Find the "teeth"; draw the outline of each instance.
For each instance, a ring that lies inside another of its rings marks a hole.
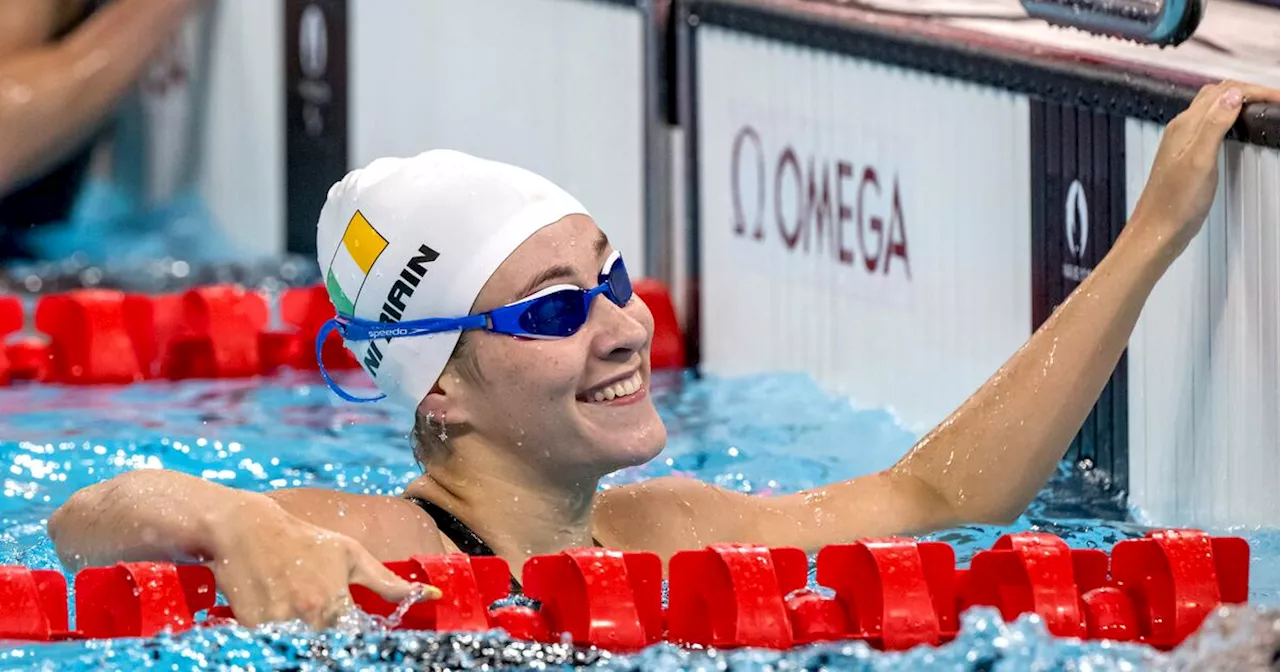
[[[641,374],[638,372],[626,380],[619,382],[597,391],[590,398],[597,403],[631,395],[638,391],[641,385]]]

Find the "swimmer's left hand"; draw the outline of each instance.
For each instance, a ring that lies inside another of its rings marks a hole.
[[[1228,81],[1204,87],[1188,108],[1169,123],[1164,132],[1148,181],[1136,206],[1129,229],[1152,234],[1150,238],[1171,262],[1181,253],[1200,230],[1212,205],[1218,184],[1218,159],[1226,134],[1237,119],[1245,102],[1280,102],[1280,91],[1242,83]]]

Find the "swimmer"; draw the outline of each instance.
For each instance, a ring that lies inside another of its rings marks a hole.
[[[966,524],[1008,524],[1019,516],[1049,479],[1117,364],[1149,292],[1199,231],[1214,199],[1222,141],[1246,101],[1280,102],[1280,91],[1226,82],[1206,87],[1165,130],[1148,182],[1126,227],[1108,255],[1044,325],[985,384],[890,469],[794,494],[766,497],[733,492],[696,480],[668,476],[599,492],[599,480],[613,471],[652,460],[664,447],[666,433],[649,394],[652,316],[632,292],[624,260],[580,203],[550,182],[524,170],[450,151],[431,151],[412,158],[377,160],[333,186],[318,219],[318,259],[339,317],[334,323],[386,399],[414,414],[414,454],[425,471],[396,498],[304,488],[249,493],[169,470],[137,470],[80,490],[50,517],[49,532],[67,570],[139,559],[209,564],[240,621],[246,625],[297,618],[323,628],[350,604],[349,583],[361,584],[396,602],[415,589],[379,564],[420,554],[494,554],[506,560],[516,577],[528,557],[591,545],[669,556],[717,542],[746,542],[808,549],[870,537],[920,534]]]
[[[155,54],[178,32],[186,18],[199,8],[199,0],[0,0],[0,259],[33,257],[27,234],[32,227],[66,220],[92,160],[93,150],[110,115],[140,77]]]

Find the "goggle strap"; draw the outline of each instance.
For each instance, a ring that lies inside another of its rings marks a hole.
[[[321,375],[331,390],[344,400],[357,403],[365,403],[379,401],[387,396],[384,394],[369,398],[356,397],[343,390],[331,377],[324,366],[323,357],[323,345],[328,335],[339,328],[341,324],[336,318],[332,318],[323,325],[318,333],[315,343],[315,354]]]

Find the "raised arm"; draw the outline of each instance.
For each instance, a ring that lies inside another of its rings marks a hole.
[[[616,516],[660,515],[687,519],[689,524],[676,543],[685,546],[721,541],[743,541],[814,548],[858,538],[927,532],[966,523],[1004,524],[1016,519],[1048,480],[1113,371],[1152,288],[1202,227],[1216,191],[1219,155],[1225,135],[1241,110],[1241,99],[1280,102],[1280,92],[1226,82],[1203,89],[1189,108],[1167,126],[1148,182],[1130,220],[1108,255],[1015,355],[950,416],[927,435],[901,461],[889,470],[787,496],[755,498],[680,479],[668,479],[643,487],[654,495],[638,499],[673,502],[668,506],[651,506],[646,513],[628,506],[626,497],[609,498]]]
[[[415,554],[442,552],[433,524],[407,501],[310,489],[274,491],[266,494],[236,490],[178,472],[139,469],[77,492],[49,518],[49,532],[62,563],[70,571],[124,561],[204,562],[213,569],[220,589],[225,593],[240,623],[248,625],[300,617],[318,628],[331,622],[349,602],[349,584],[362,584],[394,602],[404,599],[414,589],[378,562],[403,559]]]
[[[991,379],[882,478],[895,482],[919,482],[903,487],[906,496],[938,501],[939,505],[917,505],[928,513],[902,522],[906,532],[963,523],[1008,523],[1021,514],[1051,475],[1116,366],[1152,288],[1202,228],[1218,185],[1219,157],[1226,133],[1235,122],[1244,101],[1280,101],[1280,92],[1230,82],[1203,88],[1192,104],[1166,127],[1149,179],[1130,219],[1110,253],[1028,341]]]
[[[158,49],[173,33],[196,4],[196,0],[117,0],[104,7],[70,35],[60,41],[0,55],[0,195],[52,165],[84,139],[136,79]]]

